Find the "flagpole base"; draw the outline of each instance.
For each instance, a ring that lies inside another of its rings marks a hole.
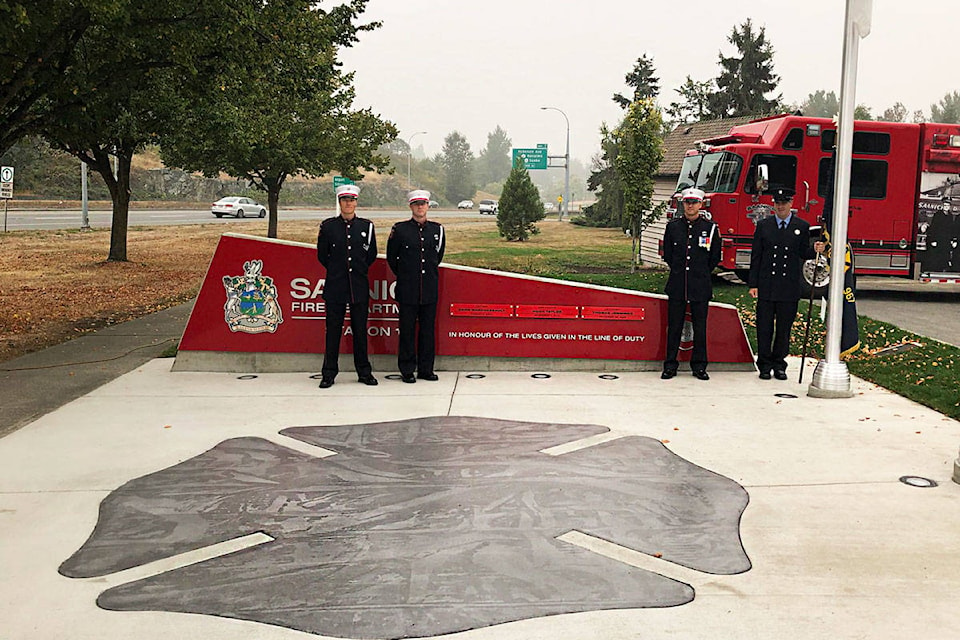
[[[820,398],[849,398],[853,396],[850,376],[846,365],[843,361],[832,363],[821,360],[817,365],[813,374],[811,383],[808,388],[808,396]]]

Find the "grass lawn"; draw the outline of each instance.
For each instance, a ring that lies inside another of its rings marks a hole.
[[[463,236],[449,237],[447,260],[455,263],[647,292],[662,293],[667,272],[657,269],[645,269],[630,274],[630,242],[619,230],[587,228],[544,220],[539,225],[541,233],[522,243],[509,243],[498,237],[495,229],[475,229]],[[887,323],[860,316],[861,349],[846,359],[849,372],[956,419],[960,419],[960,349],[904,330]],[[756,349],[754,301],[743,284],[734,284],[715,277],[714,300],[737,306],[752,345]],[[807,358],[821,359],[824,348],[825,327],[819,318],[819,306],[815,305],[811,325]],[[794,326],[791,353],[801,355],[808,303],[801,301],[797,320]]]

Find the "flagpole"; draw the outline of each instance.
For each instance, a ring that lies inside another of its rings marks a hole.
[[[846,7],[841,88],[841,107],[837,128],[837,148],[835,168],[832,226],[830,239],[832,248],[830,261],[831,273],[828,295],[827,327],[824,359],[819,362],[814,372],[808,391],[808,396],[826,398],[848,398],[852,396],[850,376],[846,364],[840,360],[840,346],[842,326],[844,271],[847,235],[854,114],[856,103],[856,88],[859,40],[869,34],[871,26],[872,0],[846,0]]]

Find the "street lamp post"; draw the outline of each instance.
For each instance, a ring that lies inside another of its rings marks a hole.
[[[569,186],[570,168],[570,127],[569,120],[564,111],[556,107],[544,106],[540,110],[554,110],[560,112],[566,120],[566,146],[564,158],[565,177],[564,184],[564,202],[559,213],[561,221],[565,214],[569,214],[570,190]]]
[[[407,140],[408,142],[408,188],[412,190],[413,186],[411,180],[411,168],[412,146],[412,139],[417,135],[425,134],[428,132],[422,131],[411,134]]]

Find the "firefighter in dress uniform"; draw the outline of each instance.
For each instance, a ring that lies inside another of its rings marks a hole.
[[[435,352],[435,328],[438,296],[439,274],[438,266],[443,258],[445,247],[444,228],[438,223],[427,220],[431,192],[424,190],[412,190],[407,196],[412,215],[411,219],[394,224],[387,243],[387,262],[397,279],[396,298],[399,308],[399,331],[398,366],[404,383],[415,383],[417,379],[435,381],[439,379],[434,370]]]
[[[668,297],[668,310],[666,351],[661,379],[669,379],[676,376],[678,367],[677,359],[687,307],[689,306],[693,330],[693,347],[690,363],[693,375],[701,380],[710,380],[706,370],[708,364],[706,338],[709,301],[712,297],[712,272],[721,259],[721,239],[717,225],[700,213],[705,193],[698,188],[689,188],[680,193],[684,216],[675,218],[668,223],[665,230],[663,244],[663,258],[670,270],[665,290]]]
[[[354,363],[359,382],[371,386],[377,385],[378,381],[373,375],[367,352],[367,329],[369,294],[368,270],[377,258],[377,247],[374,224],[370,220],[355,216],[359,191],[356,185],[348,184],[337,188],[336,193],[341,214],[322,221],[318,234],[317,247],[318,260],[327,270],[322,296],[325,301],[326,319],[325,353],[319,387],[323,389],[332,386],[338,373],[338,359],[346,309],[350,306],[350,324],[352,332]]]
[[[766,380],[774,377],[779,380],[786,380],[786,357],[789,351],[791,329],[797,313],[801,290],[802,266],[805,261],[824,251],[825,245],[820,240],[811,247],[809,240],[809,224],[792,213],[794,191],[790,188],[780,188],[773,192],[775,214],[758,221],[753,239],[749,277],[749,294],[756,299],[756,327],[758,346],[757,364],[760,378]]]

